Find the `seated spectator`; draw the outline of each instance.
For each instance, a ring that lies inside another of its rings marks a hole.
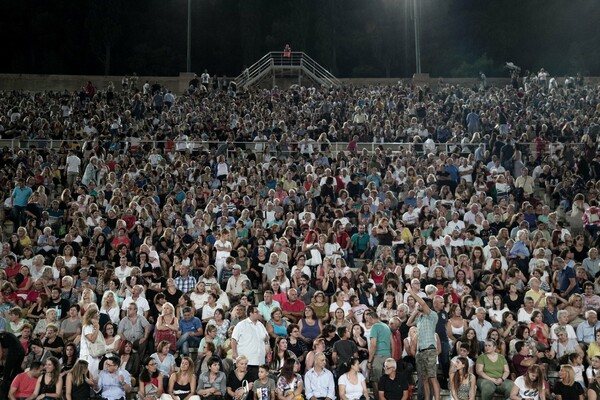
[[[43,371],[43,365],[40,361],[35,361],[30,364],[28,371],[18,374],[14,380],[10,384],[10,391],[8,395],[10,399],[28,399],[34,394],[38,380],[41,376]]]

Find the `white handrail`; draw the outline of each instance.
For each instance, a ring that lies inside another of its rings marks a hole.
[[[328,86],[341,86],[341,82],[336,78],[326,69],[316,62],[304,52],[293,52],[289,53],[279,52],[270,52],[264,56],[251,66],[242,72],[235,80],[238,87],[243,88],[247,87],[260,80],[268,73],[274,70],[300,70],[306,73],[314,80]]]

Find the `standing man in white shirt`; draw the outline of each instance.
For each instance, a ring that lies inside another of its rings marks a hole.
[[[67,178],[67,184],[70,189],[80,174],[81,159],[75,154],[73,150],[69,150],[66,160]]]
[[[233,331],[231,343],[232,351],[232,358],[235,359],[242,354],[248,358],[248,375],[247,380],[252,381],[258,379],[258,367],[264,364],[266,359],[266,354],[270,353],[269,336],[264,326],[259,320],[258,306],[252,305],[247,308],[247,318],[236,325]]]

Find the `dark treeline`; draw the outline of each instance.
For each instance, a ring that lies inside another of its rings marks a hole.
[[[244,67],[252,64],[268,51],[281,51],[287,42],[296,51],[304,51],[339,77],[404,77],[413,75],[415,62],[411,0],[192,0],[192,71],[199,72],[207,68],[211,74],[237,75]],[[0,30],[3,39],[0,72],[13,73],[112,74],[173,75],[186,70],[187,0],[0,0]],[[421,11],[421,38],[422,70],[436,76],[473,76],[481,69],[489,76],[501,76],[504,62],[512,61],[526,69],[537,70],[542,66],[555,75],[575,74],[600,75],[600,54],[596,49],[599,36],[600,7],[592,0],[418,0]]]

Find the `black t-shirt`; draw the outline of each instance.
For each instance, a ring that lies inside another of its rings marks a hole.
[[[523,295],[519,294],[516,300],[511,300],[509,295],[508,294],[504,296],[504,302],[506,306],[510,310],[518,310],[520,309],[522,304],[523,304]]]
[[[584,395],[584,391],[579,383],[575,382],[570,386],[565,385],[562,381],[557,381],[554,387],[554,393],[557,395],[561,395],[563,400],[572,399],[578,399],[580,395]]]
[[[242,387],[242,384],[244,380],[248,380],[248,382],[253,382],[249,380],[248,379],[248,372],[246,372],[246,374],[242,379],[242,380],[238,379],[234,369],[229,372],[229,374],[227,377],[227,387],[230,387],[234,392],[238,389]]]
[[[333,351],[337,354],[338,364],[338,369],[341,369],[342,365],[346,362],[350,360],[354,353],[358,353],[358,349],[357,344],[350,340],[338,340],[333,346]]]
[[[406,377],[404,373],[396,369],[396,375],[394,379],[395,380],[391,380],[388,375],[383,375],[380,379],[379,383],[378,390],[384,392],[384,396],[386,400],[399,400],[403,398],[404,391],[408,391],[408,382]]]
[[[54,349],[64,348],[65,344],[62,338],[61,338],[57,336],[51,344],[47,338],[44,339],[43,342],[44,347],[49,348],[52,355],[58,358],[62,357],[62,351],[57,351]]]
[[[59,302],[55,302],[51,299],[45,304],[46,308],[53,308],[57,310],[57,318],[60,320],[66,318],[71,305],[69,301],[65,299],[61,298]]]
[[[184,294],[181,290],[177,289],[174,295],[168,292],[168,289],[163,292],[165,296],[165,299],[175,307],[177,306],[179,298]]]

